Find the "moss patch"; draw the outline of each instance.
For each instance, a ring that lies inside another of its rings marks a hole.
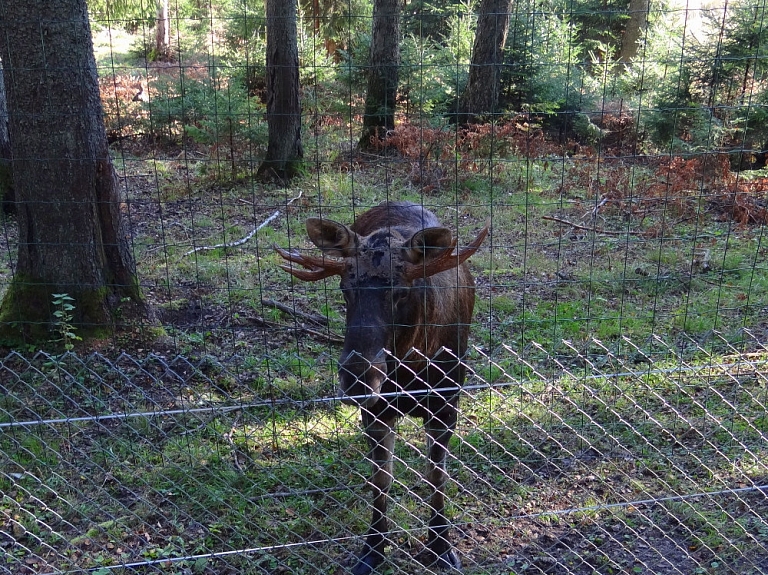
[[[54,315],[53,294],[61,292],[55,286],[32,281],[22,276],[17,275],[9,287],[0,306],[0,345],[13,347],[43,343],[49,343],[57,338],[56,332],[57,320]],[[109,335],[113,330],[113,318],[109,304],[109,289],[105,287],[94,289],[81,289],[67,295],[73,298],[73,306],[71,324],[81,338],[85,339],[102,338]]]

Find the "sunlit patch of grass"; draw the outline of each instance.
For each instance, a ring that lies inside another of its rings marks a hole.
[[[95,25],[93,33],[93,45],[95,60],[96,58],[97,68],[109,70],[115,67],[121,70],[127,65],[135,64],[135,54],[132,53],[132,47],[135,40],[134,35],[119,27],[102,27]]]
[[[163,524],[163,536],[131,548],[140,557],[174,556],[202,546],[208,551],[336,538],[365,533],[370,498],[363,485],[370,471],[357,410],[347,406],[302,403],[301,385],[316,398],[328,375],[328,366],[295,352],[273,357],[267,374],[261,356],[243,356],[242,367],[264,375],[255,395],[228,396],[214,364],[205,370],[219,388],[185,389],[177,400],[188,406],[243,405],[232,412],[131,417],[104,430],[92,422],[73,428],[65,443],[52,442],[47,435],[18,429],[3,452],[17,454],[13,469],[0,476],[4,495],[15,489],[10,478],[44,501],[55,487],[58,501],[66,500],[66,520],[78,523],[78,528],[62,527],[61,534],[68,542],[81,537],[126,548],[135,526]],[[515,371],[517,358],[495,355],[500,380],[508,387],[472,391],[462,398],[459,426],[449,454],[449,515],[461,525],[481,520],[485,529],[509,529],[508,516],[543,512],[537,521],[551,529],[574,529],[599,536],[596,526],[606,513],[601,504],[646,499],[657,494],[685,494],[730,485],[733,477],[764,477],[765,390],[758,379],[745,372],[736,380],[726,370],[724,357],[693,364],[681,371],[678,357],[658,362],[651,371],[645,364],[598,365],[621,375],[585,374],[585,366],[549,378]],[[415,545],[424,536],[429,488],[424,484],[425,442],[421,421],[405,418],[398,427],[390,518]],[[728,546],[745,549],[765,531],[765,522],[734,507],[718,507],[706,499],[689,499],[683,507],[669,506],[678,526],[684,526],[686,545],[714,549],[725,558]],[[617,529],[643,525],[643,517],[627,508],[614,511]],[[49,533],[21,514],[23,527],[47,543],[58,545]],[[141,495],[128,511],[121,507],[120,492]],[[553,505],[573,507],[576,513],[552,515]],[[303,550],[293,561],[312,561],[312,550]],[[501,299],[497,312],[515,303]],[[476,359],[476,372],[482,373],[484,361]]]

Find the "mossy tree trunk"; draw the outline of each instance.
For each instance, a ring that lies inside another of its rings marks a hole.
[[[256,174],[261,179],[286,181],[301,173],[303,166],[303,149],[301,137],[301,111],[297,24],[297,0],[267,0],[266,5],[267,37],[266,76],[268,138],[268,147],[266,155]]]
[[[400,51],[400,0],[374,0],[369,70],[363,124],[363,131],[359,144],[360,148],[366,150],[375,148],[378,141],[384,138],[387,132],[395,128],[395,116],[399,77]]]
[[[144,313],[131,252],[126,217],[121,211],[117,179],[108,151],[87,10],[85,0],[30,0],[26,2],[0,0],[0,55],[4,64],[13,174],[19,231],[18,262],[11,282],[0,306],[0,329],[3,341],[37,341],[50,338],[53,293],[65,293],[74,299],[73,324],[80,328],[80,336],[101,335],[112,328],[115,308],[133,301],[132,312]]]
[[[459,125],[477,121],[479,116],[492,116],[497,111],[500,89],[500,69],[503,59],[503,53],[509,28],[512,0],[483,0],[480,8],[472,54],[468,82],[460,100],[458,120]]]

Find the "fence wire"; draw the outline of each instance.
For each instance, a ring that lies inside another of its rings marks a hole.
[[[475,302],[457,430],[449,446],[447,499],[452,539],[468,575],[768,574],[768,297],[766,231],[768,220],[768,63],[765,0],[698,3],[519,1],[493,12],[491,2],[399,2],[400,36],[394,121],[368,149],[362,138],[373,51],[373,1],[301,1],[289,19],[297,28],[299,130],[300,167],[294,180],[256,177],[270,147],[267,35],[271,25],[262,0],[179,0],[154,2],[88,2],[106,133],[120,185],[126,245],[136,262],[136,281],[151,313],[139,321],[118,305],[102,340],[77,346],[79,301],[58,297],[47,306],[50,340],[3,353],[0,363],[0,574],[336,574],[350,572],[371,519],[370,461],[358,410],[340,402],[337,390],[338,344],[343,342],[345,306],[333,283],[304,284],[281,272],[273,247],[316,254],[305,233],[305,219],[318,216],[351,225],[365,210],[386,201],[411,201],[433,211],[461,248],[488,222],[491,234],[468,263],[476,282]],[[406,415],[397,424],[386,555],[377,573],[433,573],[423,562],[430,513],[423,423]],[[30,245],[6,195],[0,233],[0,301],[22,273],[18,254]],[[4,125],[20,115],[0,97],[0,166],[31,159],[47,170],[52,158],[17,158]],[[471,71],[492,66],[494,95],[476,117],[460,107],[492,90],[481,81],[468,91]],[[53,189],[41,207],[18,191],[17,204],[46,216],[68,203]],[[500,47],[479,60],[475,31],[490,21]],[[32,70],[4,55],[4,79]],[[79,248],[62,221],[62,252]],[[62,95],[40,84],[41,98],[59,104]],[[41,25],[47,55],[57,51]],[[0,194],[10,190],[2,172]]]
[[[342,573],[361,543],[369,513],[367,450],[354,408],[340,405],[331,390],[323,397],[309,398],[276,384],[262,391],[214,358],[146,356],[11,354],[2,359],[0,424],[3,573],[151,572],[248,573]],[[448,497],[453,536],[467,573],[764,573],[768,563],[767,350],[743,354],[715,335],[724,352],[715,354],[701,348],[686,360],[670,345],[661,360],[639,362],[633,342],[624,340],[621,353],[592,340],[593,353],[553,356],[537,345],[522,353],[503,345],[492,352],[474,348],[466,362],[471,374],[463,391],[458,431],[450,447]],[[396,572],[417,572],[426,530],[428,489],[423,476],[425,445],[420,422],[404,418],[397,429],[387,565]]]

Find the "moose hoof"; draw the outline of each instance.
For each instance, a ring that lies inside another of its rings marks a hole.
[[[461,571],[462,567],[459,557],[455,550],[451,548],[440,554],[430,553],[432,560],[430,567],[440,570],[457,571]]]
[[[357,560],[355,565],[352,570],[352,575],[368,575],[372,573],[379,564],[383,561],[383,557],[380,553],[373,551],[362,552],[362,554]]]

